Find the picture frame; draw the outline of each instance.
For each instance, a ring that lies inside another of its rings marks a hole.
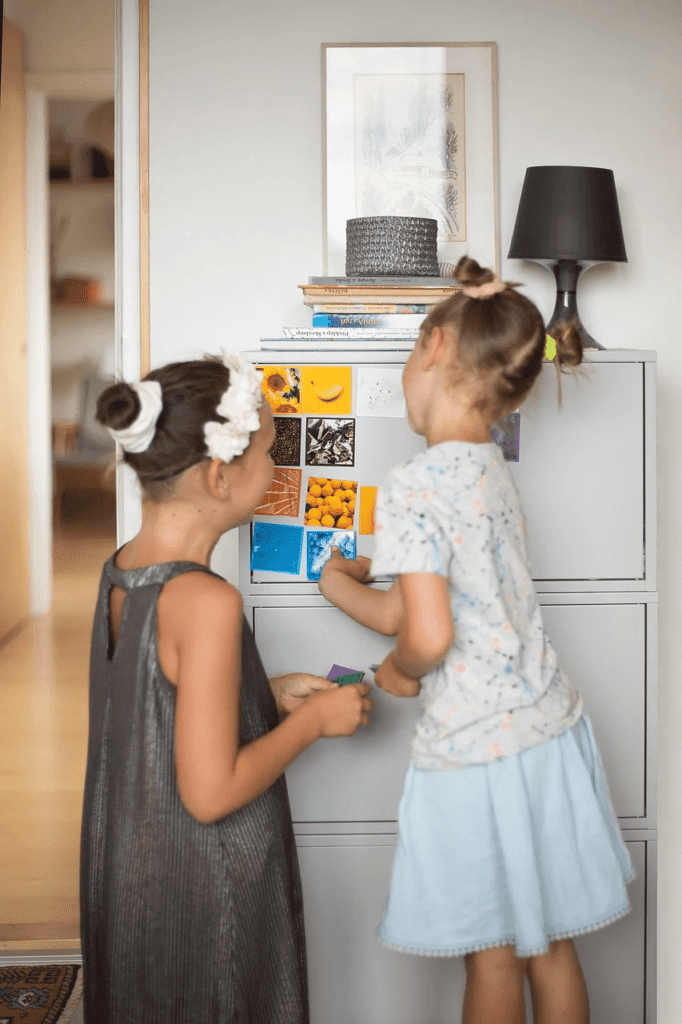
[[[467,254],[500,273],[497,150],[497,46],[495,42],[466,42],[460,43],[322,44],[323,92],[324,274],[334,276],[345,276],[346,220],[357,217],[374,216],[432,217],[438,220],[438,259],[441,276],[450,276],[459,258]]]

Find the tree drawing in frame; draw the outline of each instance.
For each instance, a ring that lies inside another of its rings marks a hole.
[[[467,238],[466,212],[465,105],[464,74],[442,73],[438,74],[361,74],[354,77],[356,215],[360,217],[375,216],[404,216],[433,218],[437,220],[439,242],[465,242]]]

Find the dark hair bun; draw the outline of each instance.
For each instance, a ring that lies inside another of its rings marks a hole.
[[[122,382],[113,385],[104,390],[98,399],[96,413],[96,419],[104,426],[116,430],[124,429],[130,426],[138,416],[141,408],[141,404],[138,394],[129,384]]]
[[[471,286],[476,287],[494,280],[495,276],[494,272],[490,269],[481,267],[477,261],[467,256],[463,256],[456,265],[454,276],[455,280],[460,284],[465,287]]]

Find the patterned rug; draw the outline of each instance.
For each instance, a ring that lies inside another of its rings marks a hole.
[[[43,966],[0,966],[0,1024],[82,1024],[82,983],[81,966],[56,964]]]

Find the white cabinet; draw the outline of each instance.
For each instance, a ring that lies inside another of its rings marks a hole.
[[[586,378],[562,377],[563,409],[558,410],[555,367],[545,363],[535,391],[520,410],[519,461],[509,462],[526,513],[531,569],[546,628],[565,671],[584,698],[606,769],[615,809],[638,876],[629,890],[633,913],[605,929],[576,940],[590,995],[593,1021],[603,1024],[655,1024],[656,851],[655,764],[657,594],[655,590],[655,353],[615,350],[590,352]],[[387,897],[397,830],[397,813],[419,701],[394,699],[374,689],[375,710],[369,726],[351,737],[319,742],[289,767],[287,778],[303,879],[311,990],[312,1024],[445,1024],[459,1017],[464,982],[462,960],[407,956],[380,946],[375,934]],[[325,602],[314,584],[302,578],[249,572],[250,528],[244,527],[240,539],[240,585],[263,661],[270,674],[299,670],[325,675],[333,663],[367,670],[390,650],[391,641],[359,626]],[[356,420],[356,478],[360,484],[378,483],[388,469],[422,446],[403,421]],[[403,362],[404,353],[345,353],[338,351],[249,356],[262,362],[359,364]],[[371,555],[372,538],[360,538],[359,552]]]

